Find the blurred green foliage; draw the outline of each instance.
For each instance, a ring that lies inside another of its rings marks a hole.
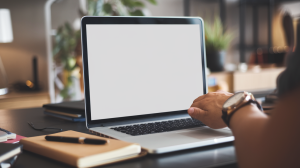
[[[144,16],[144,14],[142,11],[145,7],[145,3],[149,3],[153,5],[157,4],[156,0],[87,0],[88,2],[88,14],[86,15],[97,16]]]
[[[80,39],[80,31],[75,31],[67,21],[64,25],[58,28],[56,35],[54,39],[54,46],[53,53],[55,62],[59,62],[63,66],[65,70],[69,71],[73,71],[76,67],[75,49],[77,46]]]
[[[214,23],[212,24],[205,23],[204,25],[205,31],[205,38],[206,52],[210,52],[219,51],[227,49],[229,45],[233,38],[233,34],[229,33],[228,31],[224,31],[224,28],[222,24],[220,19],[217,16],[214,20]]]
[[[78,47],[78,42],[80,42],[80,31],[75,31],[72,27],[67,21],[64,25],[58,28],[56,35],[54,39],[54,47],[53,52],[54,60],[56,64],[62,66],[64,69],[68,74],[64,84],[64,89],[60,91],[60,95],[65,99],[69,99],[72,95],[72,93],[69,93],[69,89],[72,85],[73,80],[72,79],[71,72],[77,67],[76,60],[76,56],[77,56],[75,52],[76,51],[76,47]]]

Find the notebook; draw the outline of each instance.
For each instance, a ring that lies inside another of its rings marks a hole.
[[[44,104],[43,107],[46,110],[44,111],[53,112],[61,112],[60,114],[66,113],[80,115],[82,115],[78,117],[84,117],[85,115],[85,107],[84,100],[81,101],[77,101],[65,102],[53,104]]]
[[[85,117],[73,117],[65,115],[58,114],[49,112],[48,111],[44,111],[44,114],[50,116],[66,120],[74,122],[83,122],[85,121]]]
[[[19,143],[19,141],[23,138],[27,138],[25,137],[20,135],[16,135],[16,138],[14,139],[10,139],[4,142],[1,143],[11,143],[12,144]]]
[[[80,101],[76,101],[66,102],[51,104],[47,104],[43,105],[44,110],[44,114],[54,117],[62,119],[67,120],[74,122],[84,122],[85,120],[85,113],[84,100]]]
[[[58,111],[45,109],[43,110],[48,113],[60,115],[65,116],[76,118],[84,117],[81,115],[83,114],[76,114],[65,112]]]
[[[141,151],[141,146],[137,144],[111,139],[106,140],[110,141],[104,145],[81,144],[77,143],[73,143],[59,142],[49,141],[45,140],[45,135],[42,136],[39,136],[21,139],[20,143],[24,145],[24,150],[27,150],[50,158],[55,160],[60,161],[73,166],[80,167],[89,167],[102,165],[121,161],[133,158],[144,156],[146,153]],[[66,131],[57,133],[51,135],[55,136],[78,137],[82,137],[100,139],[106,139],[96,136],[69,130],[70,131]]]
[[[16,138],[16,134],[12,133],[11,132],[6,130],[2,128],[0,128],[0,142],[4,142],[10,139],[15,139]]]
[[[22,149],[22,145],[18,144],[14,144],[0,143],[0,163],[15,156],[16,155],[21,153]]]

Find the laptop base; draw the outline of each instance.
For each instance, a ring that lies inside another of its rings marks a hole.
[[[204,126],[205,127],[200,127],[185,129],[174,131],[143,135],[137,136],[132,136],[113,130],[108,127],[98,127],[89,129],[89,131],[99,136],[110,138],[117,139],[129,142],[138,143],[151,154],[160,154],[165,153],[187,149],[198,147],[213,145],[233,141],[234,139],[231,132],[229,128],[217,129],[217,130]]]

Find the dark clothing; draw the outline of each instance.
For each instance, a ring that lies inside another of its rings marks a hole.
[[[300,22],[298,19],[297,32],[297,45],[295,51],[290,53],[287,55],[287,59],[286,66],[287,66],[286,70],[281,73],[278,78],[277,81],[278,96],[281,97],[285,94],[295,89],[299,86],[300,86]]]
[[[287,66],[286,70],[282,72],[279,76],[277,80],[278,96],[280,97],[286,93],[287,93],[293,90],[298,86],[300,86],[300,53],[295,52],[291,54],[289,60],[288,58]]]

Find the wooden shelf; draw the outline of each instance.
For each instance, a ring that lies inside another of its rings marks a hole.
[[[257,72],[250,71],[244,72],[235,72],[233,78],[233,85],[234,91],[240,91],[244,90],[251,91],[257,91],[262,90],[275,89],[276,87],[276,82],[278,75],[286,68],[267,68]]]
[[[43,103],[44,104],[50,103],[50,100],[48,92],[27,92],[21,93],[11,92],[5,95],[0,95],[0,109],[16,109],[25,108],[42,107]]]
[[[257,91],[275,89],[276,87],[276,82],[278,75],[286,68],[264,68],[259,71],[260,72],[254,72],[256,71],[249,70],[246,72],[224,72],[212,73],[207,77],[214,77],[216,80],[217,84],[221,90],[232,92],[241,91]]]

